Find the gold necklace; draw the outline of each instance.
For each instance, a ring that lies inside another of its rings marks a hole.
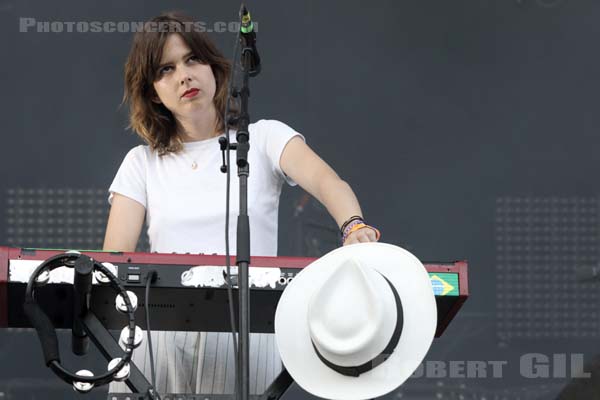
[[[180,154],[184,157],[186,162],[190,163],[191,167],[192,170],[196,170],[198,168],[198,164],[195,159],[192,159],[187,153],[185,149],[186,148],[182,149]]]
[[[188,162],[191,161],[191,168],[192,170],[196,170],[198,168],[198,164],[195,160],[188,156],[187,152],[186,151],[184,147],[181,152],[185,159],[186,158]],[[221,136],[221,134],[217,134],[215,137]]]

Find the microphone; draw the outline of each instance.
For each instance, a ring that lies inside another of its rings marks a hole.
[[[242,59],[247,61],[248,63],[243,64],[245,68],[248,68],[249,77],[253,77],[259,74],[261,69],[260,57],[256,48],[256,35],[250,13],[244,5],[242,5],[241,16],[240,39],[242,46]],[[245,57],[247,54],[247,60]]]

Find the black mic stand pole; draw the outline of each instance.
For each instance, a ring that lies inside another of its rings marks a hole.
[[[237,222],[237,243],[236,262],[238,266],[239,304],[239,351],[238,355],[241,374],[238,378],[241,400],[249,400],[249,361],[250,299],[249,282],[250,248],[250,229],[248,213],[248,179],[249,173],[248,152],[250,147],[248,127],[249,123],[248,100],[250,93],[248,83],[250,76],[254,76],[258,73],[254,67],[256,58],[255,51],[252,47],[244,46],[242,50],[241,61],[243,72],[243,83],[241,89],[235,93],[240,97],[240,114],[237,120],[238,127],[235,146],[229,145],[236,150],[237,157],[236,162],[238,168],[239,186],[239,214]]]
[[[239,300],[238,308],[239,318],[239,334],[238,363],[240,371],[236,377],[239,389],[239,400],[249,400],[249,358],[250,302],[249,279],[250,253],[250,229],[248,213],[248,179],[249,173],[248,152],[250,147],[248,127],[250,118],[248,112],[249,84],[249,78],[257,76],[261,70],[260,59],[255,44],[256,37],[249,13],[243,4],[241,10],[241,34],[240,38],[242,43],[241,58],[241,64],[243,71],[242,89],[232,91],[233,97],[240,97],[240,108],[239,117],[232,118],[225,121],[225,137],[219,140],[223,154],[224,165],[220,168],[222,172],[228,172],[229,165],[225,165],[225,150],[236,150],[239,184],[239,214],[237,224],[237,244],[236,263],[238,267],[238,278]],[[277,400],[282,396],[293,381],[285,367],[272,384],[268,387],[260,398],[262,400]],[[231,120],[237,122],[236,143],[229,143],[228,127]]]
[[[225,137],[219,140],[224,164],[220,171],[229,173],[230,166],[225,164],[225,151],[236,150],[236,163],[238,168],[239,188],[239,213],[237,223],[237,239],[236,262],[238,269],[238,312],[239,324],[238,335],[239,339],[238,360],[239,369],[236,374],[237,385],[239,389],[237,398],[244,400],[249,400],[249,349],[250,311],[249,271],[250,259],[250,228],[248,212],[248,179],[249,173],[248,152],[250,147],[248,125],[249,125],[248,100],[250,94],[248,82],[250,77],[256,76],[260,71],[260,59],[255,46],[255,36],[249,13],[243,4],[240,11],[241,22],[240,39],[242,44],[241,57],[241,64],[243,71],[243,78],[241,90],[232,90],[232,97],[240,97],[240,109],[239,116],[224,121],[225,129]],[[228,127],[231,120],[237,123],[236,143],[229,143]]]

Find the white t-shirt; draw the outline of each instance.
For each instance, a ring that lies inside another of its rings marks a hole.
[[[205,140],[184,143],[184,151],[178,154],[169,154],[161,157],[147,146],[141,145],[132,149],[125,158],[110,188],[109,203],[116,192],[137,201],[145,207],[151,251],[165,253],[225,253],[225,209],[226,175],[220,172],[222,157],[217,137]],[[279,198],[283,182],[287,181],[291,186],[296,184],[284,175],[279,163],[284,147],[293,136],[301,135],[285,124],[274,120],[262,120],[249,125],[250,141],[250,150],[248,154],[250,173],[248,180],[248,210],[251,234],[251,255],[277,256],[277,233]],[[239,211],[239,180],[235,163],[236,154],[232,151],[231,158],[232,164],[230,194],[230,253],[236,254],[236,224]],[[235,143],[235,132],[230,130],[230,140]],[[198,165],[194,170],[192,164]]]
[[[225,253],[225,209],[226,175],[220,172],[222,157],[217,137],[206,140],[184,143],[184,152],[160,157],[147,146],[141,145],[134,148],[127,154],[110,188],[109,203],[115,192],[137,201],[145,207],[151,251],[170,253]],[[230,333],[164,332],[152,331],[152,337],[156,366],[157,390],[161,393],[232,393],[234,384],[234,362]],[[261,120],[249,126],[250,139],[248,193],[248,210],[251,234],[251,255],[276,256],[279,197],[284,180],[291,185],[296,184],[284,175],[279,163],[282,152],[289,140],[296,136],[304,137],[282,122],[271,120]],[[250,388],[252,394],[262,394],[282,368],[273,334],[252,334],[250,340],[251,377]],[[232,164],[230,194],[230,253],[236,254],[236,224],[239,211],[239,188],[235,152],[231,153]],[[143,345],[134,351],[132,360],[150,381],[150,367],[145,336]],[[109,392],[129,392],[124,383],[111,383]],[[230,131],[230,140],[235,143],[235,132]]]

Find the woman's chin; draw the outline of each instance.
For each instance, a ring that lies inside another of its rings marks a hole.
[[[178,114],[184,114],[190,112],[196,112],[206,110],[209,108],[210,104],[208,104],[200,99],[197,100],[189,101],[182,102],[180,105],[179,110],[180,108],[180,113]]]

